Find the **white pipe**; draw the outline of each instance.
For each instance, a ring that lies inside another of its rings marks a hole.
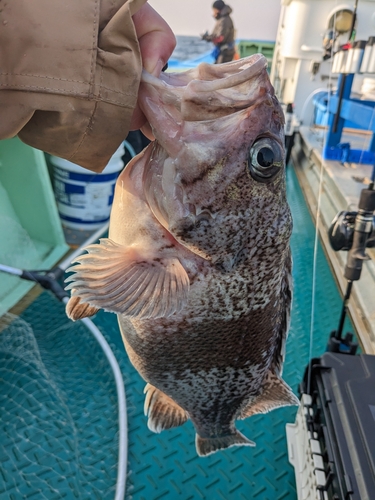
[[[118,401],[119,438],[118,467],[115,500],[123,500],[125,495],[126,487],[127,461],[127,450],[128,446],[127,433],[127,412],[125,391],[124,387],[124,383],[119,365],[108,343],[100,331],[90,318],[85,318],[81,320],[93,335],[101,347],[112,369],[116,385]],[[62,300],[66,304],[70,299],[66,298]]]
[[[22,276],[23,272],[23,270],[9,266],[2,264],[0,264],[0,271],[2,271],[6,273],[18,276]]]

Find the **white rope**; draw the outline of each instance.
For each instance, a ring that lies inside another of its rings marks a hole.
[[[314,251],[313,256],[312,284],[311,297],[311,312],[310,325],[309,348],[309,356],[308,358],[309,362],[307,386],[307,393],[310,393],[311,385],[311,361],[313,354],[314,337],[315,315],[316,278],[317,272],[317,259],[319,239],[319,226],[321,210],[321,201],[323,184],[324,172],[323,159],[322,159],[319,178],[319,185],[317,206],[315,226]],[[332,69],[333,57],[331,57],[331,61],[328,84],[328,89],[327,112],[330,108],[332,77]],[[324,139],[323,150],[324,150],[327,138],[329,128],[328,126],[324,134]],[[336,1],[336,7],[337,5],[337,0]],[[336,19],[336,12],[335,17]]]
[[[319,238],[319,227],[321,204],[321,198],[323,185],[324,169],[322,162],[320,170],[320,174],[318,198],[316,217],[315,231],[314,248],[313,261],[312,284],[312,289],[311,294],[312,298],[311,303],[310,335],[309,346],[309,362],[311,361],[313,352],[315,316],[315,306],[316,286],[317,264],[317,258]],[[308,376],[307,389],[307,393],[310,393],[311,383],[311,364],[309,364]]]

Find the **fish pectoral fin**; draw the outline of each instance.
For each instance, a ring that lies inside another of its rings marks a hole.
[[[167,317],[182,310],[186,303],[189,290],[189,278],[178,258],[172,257],[161,258],[150,253],[146,256],[144,251],[136,247],[124,247],[108,239],[101,239],[99,244],[91,245],[86,248],[88,253],[79,257],[74,261],[80,264],[73,266],[66,271],[75,273],[64,280],[69,284],[65,290],[72,289],[72,297],[79,297],[81,303],[87,303],[93,307],[120,314],[141,319]]]
[[[223,436],[210,438],[203,438],[196,433],[196,449],[199,456],[206,456],[214,453],[219,450],[228,448],[234,446],[255,446],[255,443],[247,438],[241,433],[235,429],[233,433],[227,436]]]
[[[292,389],[282,380],[272,373],[270,371],[266,378],[264,392],[254,400],[253,400],[242,409],[240,414],[239,419],[244,419],[259,413],[266,413],[274,409],[285,406],[295,405],[299,406],[299,401],[292,391]]]
[[[188,418],[187,412],[181,408],[178,404],[165,394],[150,384],[146,384],[144,391],[146,394],[144,406],[144,412],[147,417],[148,415],[148,428],[155,433],[159,433],[163,430],[179,426],[185,423]]]
[[[66,313],[69,318],[74,321],[82,319],[88,317],[94,316],[99,310],[98,308],[90,306],[89,304],[81,302],[79,296],[72,296],[69,300],[66,306]]]

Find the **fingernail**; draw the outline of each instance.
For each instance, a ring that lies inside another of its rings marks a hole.
[[[146,67],[145,69],[154,76],[159,77],[163,67],[165,63],[160,59],[156,62],[156,63],[154,67],[149,69]],[[150,67],[150,63],[148,66]]]

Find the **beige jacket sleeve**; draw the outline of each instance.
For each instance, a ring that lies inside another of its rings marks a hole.
[[[34,147],[71,161],[99,173],[128,133],[131,116],[136,103],[141,71],[141,59],[138,43],[131,17],[147,0],[2,0],[0,12],[0,140],[18,135],[22,141]]]

